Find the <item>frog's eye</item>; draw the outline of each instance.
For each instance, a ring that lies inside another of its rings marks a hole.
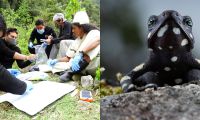
[[[183,20],[184,24],[190,27],[194,26],[193,25],[192,19],[188,16],[186,16]]]
[[[157,20],[157,16],[151,16],[148,21],[148,27],[151,27],[156,24]]]

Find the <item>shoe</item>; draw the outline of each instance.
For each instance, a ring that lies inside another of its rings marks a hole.
[[[72,80],[73,72],[70,70],[67,71],[62,75],[58,78],[60,78],[60,82],[62,83],[67,82],[71,80]]]

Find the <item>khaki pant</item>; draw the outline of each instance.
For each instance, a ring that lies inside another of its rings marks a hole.
[[[61,40],[60,43],[54,44],[53,43],[52,49],[50,53],[50,54],[49,58],[52,59],[61,58],[66,56],[66,52],[71,44],[75,41],[73,40],[69,40],[71,39],[67,40]]]

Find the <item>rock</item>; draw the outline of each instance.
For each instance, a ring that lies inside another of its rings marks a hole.
[[[170,87],[172,86],[162,87],[160,88],[156,91],[152,90],[140,92],[135,91],[135,92],[121,94],[113,96],[109,96],[102,99],[101,100],[101,120],[200,120],[200,85],[192,84],[187,85],[178,86]]]
[[[82,87],[86,88],[87,87],[92,87],[94,83],[94,80],[91,75],[87,75],[89,76],[82,76],[81,79],[81,83]]]
[[[72,79],[75,81],[80,81],[81,79],[81,75],[80,74],[76,74],[72,76]]]

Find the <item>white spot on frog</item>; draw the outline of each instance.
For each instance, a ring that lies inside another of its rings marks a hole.
[[[193,35],[191,33],[189,34],[192,39],[193,39]]]
[[[121,83],[127,80],[128,80],[132,79],[128,76],[124,76],[124,78],[123,76],[120,82]]]
[[[175,27],[173,29],[174,34],[178,35],[179,33],[180,35],[180,29]]]
[[[157,37],[162,37],[167,30],[168,29],[168,25],[167,24],[161,28],[160,29],[157,34]]]
[[[200,64],[200,60],[199,59],[195,59],[195,60]]]
[[[187,39],[183,39],[181,43],[181,46],[184,46],[188,44],[188,40]]]
[[[129,89],[131,89],[135,86],[132,84],[130,84],[128,88]]]
[[[182,83],[183,80],[180,78],[178,78],[174,80],[176,84],[178,84]]]
[[[134,72],[141,70],[143,68],[144,64],[145,63],[143,63],[139,65],[134,68],[133,71],[136,71]]]
[[[150,32],[147,37],[148,37],[148,40],[150,38],[151,34],[151,32]]]
[[[162,50],[162,47],[160,46],[157,48],[160,50]]]
[[[179,57],[175,56],[171,58],[171,60],[172,62],[176,62],[178,58]]]
[[[169,46],[169,49],[173,49],[173,46]]]
[[[166,71],[170,71],[172,69],[169,67],[165,67],[164,70]]]
[[[129,85],[126,83],[125,82],[122,86],[122,90],[123,89]]]

